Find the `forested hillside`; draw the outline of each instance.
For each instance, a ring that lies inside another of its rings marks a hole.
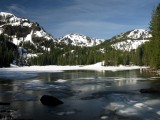
[[[148,31],[140,29],[135,29],[137,30],[132,30],[113,37],[112,39],[107,40],[101,44],[91,47],[82,46],[84,47],[61,44],[51,44],[50,47],[50,51],[40,56],[41,59],[37,58],[32,58],[30,65],[31,64],[38,64],[42,65],[49,64],[68,65],[80,65],[93,64],[97,62],[104,61],[105,61],[105,65],[117,65],[122,64],[127,65],[134,64],[143,65],[143,64],[140,58],[141,57],[139,52],[138,47],[147,42],[148,42],[151,37],[150,33]]]

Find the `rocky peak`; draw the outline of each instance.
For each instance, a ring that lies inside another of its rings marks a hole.
[[[82,46],[91,47],[97,45],[103,42],[105,40],[101,39],[97,39],[93,38],[83,35],[75,33],[74,34],[72,33],[70,34],[68,34],[59,39],[59,42],[67,45],[79,46],[84,47]]]

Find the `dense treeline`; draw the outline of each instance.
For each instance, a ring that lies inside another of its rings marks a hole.
[[[44,54],[40,54],[39,57],[34,57],[30,59],[30,65],[70,65],[82,65],[93,64],[101,61],[105,61],[105,64],[103,65],[118,65],[122,64],[126,65],[133,64],[137,62],[138,64],[140,63],[136,61],[136,55],[137,55],[135,51],[127,52],[122,51],[113,49],[108,42],[107,44],[103,44],[98,46],[92,47],[85,47],[71,46],[52,44],[50,47],[50,51],[46,51]]]
[[[56,65],[54,64],[61,65],[81,65],[92,64],[102,60],[103,58],[103,54],[95,49],[94,48],[82,47],[70,46],[64,45],[60,45],[53,43],[51,44],[50,45],[50,51],[47,51],[43,54],[38,57],[34,57],[30,59],[30,64],[33,65],[35,64],[40,65]]]
[[[0,67],[9,67],[10,65],[10,63],[12,63],[14,59],[15,53],[17,49],[17,46],[16,46],[12,43],[8,41],[10,39],[4,35],[0,35]]]

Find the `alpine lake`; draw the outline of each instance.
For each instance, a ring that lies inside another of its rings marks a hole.
[[[156,77],[145,72],[139,70],[119,71],[114,72],[108,71],[89,71],[83,70],[81,71],[67,71],[51,73],[43,73],[29,72],[23,73],[26,75],[20,75],[19,73],[15,73],[14,77],[9,77],[4,77],[4,74],[8,74],[10,76],[14,73],[10,72],[6,73],[0,73],[0,102],[4,102],[9,104],[4,105],[0,105],[0,119],[3,120],[160,120],[160,94],[140,93],[140,89],[156,88],[160,88],[160,77]],[[63,104],[56,106],[47,106],[42,104],[40,100],[43,95],[50,95],[55,97],[63,101]]]

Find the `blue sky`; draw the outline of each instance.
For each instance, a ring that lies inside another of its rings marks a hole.
[[[77,33],[86,35],[91,37],[100,38],[106,38],[104,39],[110,38],[113,36],[129,30],[142,28],[143,29],[147,29],[149,26],[149,22],[150,22],[153,9],[160,3],[160,0],[0,0],[0,11],[9,12],[14,14],[19,17],[27,18],[35,22],[38,22],[47,32],[51,34],[56,38],[62,37],[66,34],[71,33]]]

